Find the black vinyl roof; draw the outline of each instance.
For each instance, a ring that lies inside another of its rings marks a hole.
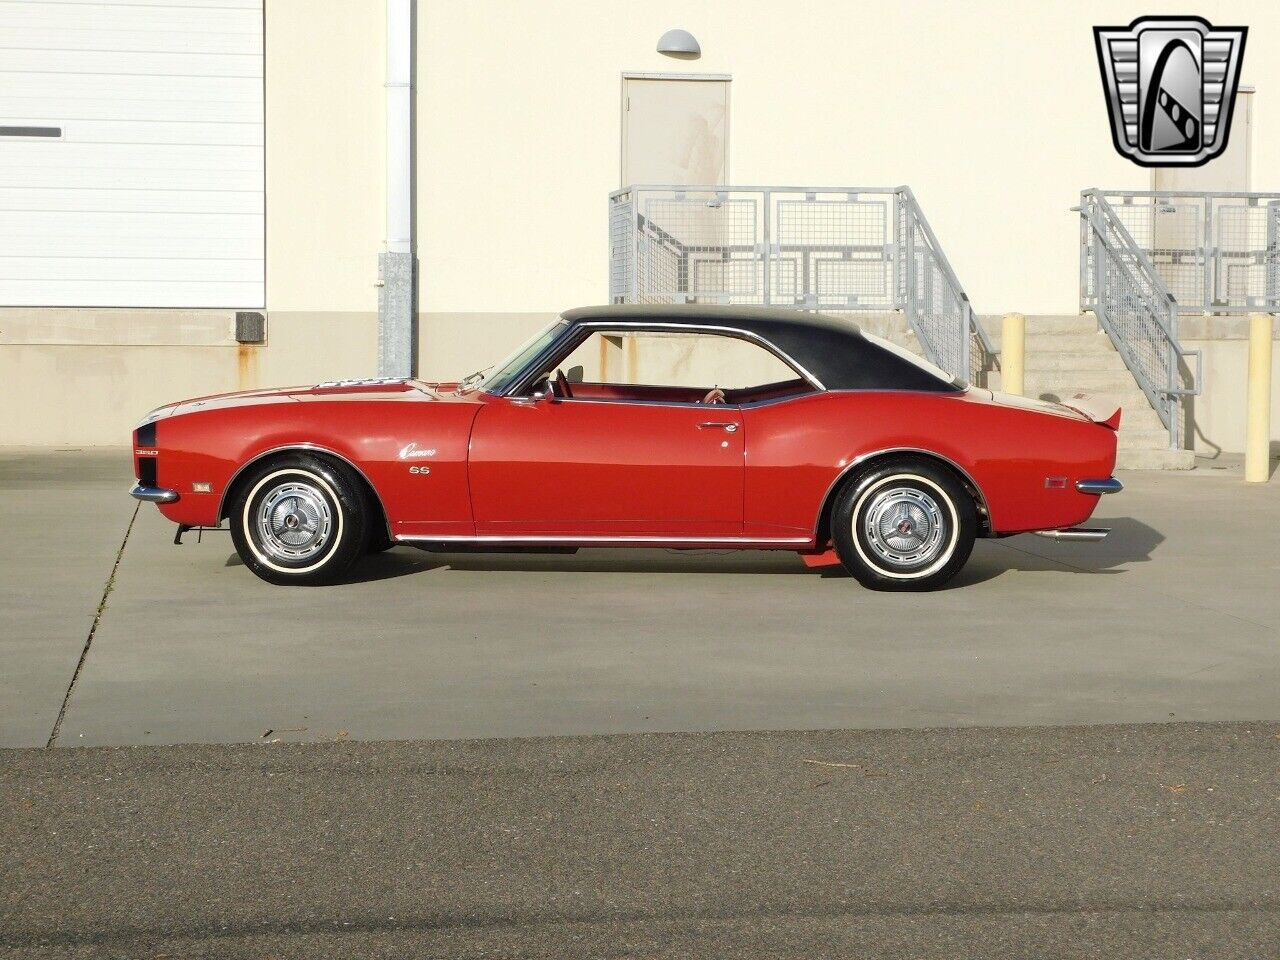
[[[650,323],[666,326],[726,327],[752,334],[773,345],[831,390],[867,389],[948,392],[962,388],[961,382],[942,378],[864,336],[857,324],[842,318],[799,310],[740,306],[632,304],[576,308],[561,314],[572,325],[610,321],[630,325]]]

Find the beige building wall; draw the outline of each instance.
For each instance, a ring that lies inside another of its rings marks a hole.
[[[551,4],[475,0],[467,3],[423,3],[419,18],[419,219],[424,311],[455,313],[551,311],[607,298],[606,195],[620,186],[620,76],[623,71],[732,74],[730,183],[912,187],[978,312],[1074,313],[1078,302],[1077,216],[1071,212],[1082,188],[1149,189],[1150,173],[1118,155],[1112,146],[1091,28],[1158,11],[1108,2],[1012,4],[990,0],[893,4],[823,0],[787,8],[766,0],[708,2],[565,0]],[[1214,22],[1251,26],[1241,81],[1255,88],[1254,190],[1280,190],[1280,6],[1270,2],[1202,4],[1194,11]],[[654,52],[657,37],[675,25],[691,30],[703,47],[699,61],[676,61]]]
[[[620,185],[620,90],[623,71],[731,74],[731,182],[913,187],[978,312],[1075,313],[1077,301],[1077,220],[1071,210],[1082,187],[1145,188],[1150,174],[1116,155],[1110,140],[1090,28],[1152,11],[1100,2],[1016,5],[995,2],[888,4],[817,0],[799,9],[753,0],[521,3],[508,0],[419,0],[417,58],[420,371],[425,378],[453,378],[492,363],[565,307],[600,302],[607,297],[606,197]],[[227,312],[0,310],[0,443],[118,443],[146,409],[178,398],[212,392],[376,373],[377,260],[384,232],[384,5],[381,0],[266,0],[267,346],[237,347]],[[1251,26],[1242,81],[1255,87],[1254,189],[1280,188],[1280,7],[1258,2],[1202,5],[1196,11],[1215,22]],[[677,25],[693,31],[704,48],[699,62],[674,61],[653,51],[658,35]],[[1211,365],[1202,410],[1229,411]]]
[[[1189,399],[1187,408],[1193,428],[1193,444],[1197,455],[1212,458],[1224,454],[1242,453],[1245,447],[1248,353],[1247,318],[1229,321],[1232,327],[1227,340],[1221,337],[1208,340],[1181,338],[1185,350],[1202,350],[1205,390],[1202,396]],[[1271,412],[1270,421],[1273,454],[1280,454],[1280,343],[1273,343]],[[1273,335],[1280,342],[1280,321],[1272,320],[1278,326]],[[1237,328],[1242,324],[1246,332],[1241,334]]]
[[[180,398],[275,384],[307,383],[344,376],[372,376],[376,371],[377,259],[383,237],[384,39],[383,4],[377,0],[266,0],[265,72],[266,144],[266,280],[268,344],[242,347],[234,340],[234,314],[228,311],[0,309],[0,444],[87,445],[128,443],[129,431],[149,409]]]

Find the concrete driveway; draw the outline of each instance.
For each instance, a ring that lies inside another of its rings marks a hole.
[[[781,553],[581,550],[576,556],[436,555],[401,547],[366,562],[356,583],[317,589],[284,589],[261,583],[240,565],[224,532],[172,546],[173,527],[148,505],[134,512],[128,452],[5,452],[0,458],[0,664],[0,745],[43,746],[58,724],[57,745],[561,735],[666,731],[1123,723],[1181,720],[1280,720],[1280,487],[1242,484],[1238,468],[1123,475],[1127,492],[1104,500],[1098,516],[1115,530],[1103,545],[1065,544],[1028,536],[978,544],[970,564],[948,590],[922,595],[879,595]]]

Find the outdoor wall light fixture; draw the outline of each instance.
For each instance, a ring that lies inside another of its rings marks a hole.
[[[684,29],[672,29],[663,34],[657,44],[657,52],[678,59],[692,60],[700,58],[701,52],[699,43],[693,35]]]

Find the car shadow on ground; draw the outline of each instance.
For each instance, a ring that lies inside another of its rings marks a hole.
[[[1126,565],[1148,561],[1164,540],[1164,535],[1147,524],[1132,518],[1106,518],[1090,525],[1110,528],[1111,532],[1104,541],[1094,543],[1051,540],[1030,533],[1003,539],[978,541],[969,563],[944,589],[956,588],[983,582],[1010,572],[1089,574],[1115,575],[1123,573]]]
[[[365,558],[355,565],[343,582],[356,583],[383,580],[436,570],[499,572],[606,573],[686,573],[791,575],[813,573],[795,553],[784,551],[692,550],[585,548],[576,553],[435,553],[402,546]],[[227,558],[226,566],[243,566],[241,559],[234,553]]]
[[[795,553],[784,551],[626,549],[588,548],[575,553],[433,553],[409,547],[400,547],[368,557],[357,564],[343,582],[360,583],[386,580],[437,570],[493,572],[568,573],[652,573],[808,575],[839,579],[849,576],[839,564],[811,568]],[[1025,534],[1003,540],[979,540],[967,565],[944,589],[973,585],[1010,573],[1118,574],[1126,564],[1145,562],[1165,539],[1159,531],[1133,518],[1116,518],[1098,522],[1112,529],[1107,539],[1099,543],[1056,541]],[[226,561],[227,567],[243,565],[234,552]]]

